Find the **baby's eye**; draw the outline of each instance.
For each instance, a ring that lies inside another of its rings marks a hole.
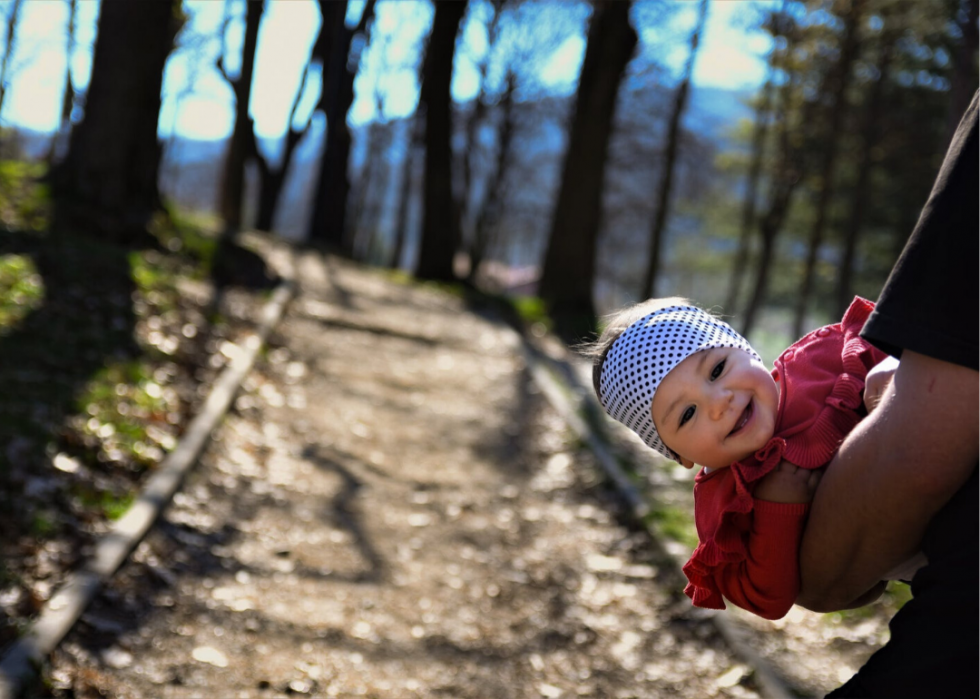
[[[711,379],[714,380],[718,378],[721,374],[724,369],[727,360],[721,360],[713,369],[711,373]]]
[[[692,405],[685,410],[680,419],[679,426],[682,426],[694,416],[695,409]]]

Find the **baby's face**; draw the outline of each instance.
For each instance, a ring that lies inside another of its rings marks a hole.
[[[764,446],[773,435],[778,404],[778,386],[765,366],[742,349],[717,348],[698,352],[686,358],[667,374],[658,386],[651,407],[652,418],[663,442],[681,457],[683,465],[689,468],[696,464],[710,468],[721,468],[746,457]]]

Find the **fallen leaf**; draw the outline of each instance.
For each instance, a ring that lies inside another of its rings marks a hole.
[[[228,666],[228,659],[226,655],[220,651],[210,646],[202,646],[195,648],[192,652],[192,658],[197,661],[223,668]]]
[[[715,685],[719,688],[725,688],[732,687],[740,683],[747,673],[747,668],[741,665],[736,665],[715,680]]]

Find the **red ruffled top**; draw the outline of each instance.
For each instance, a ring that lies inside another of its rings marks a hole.
[[[863,404],[864,381],[869,370],[888,356],[858,336],[875,304],[862,298],[855,298],[840,323],[816,329],[788,348],[777,358],[772,374],[780,387],[775,436],[761,449],[746,459],[706,474],[703,470],[695,477],[695,519],[700,543],[683,569],[689,581],[684,591],[698,607],[725,609],[725,599],[764,618],[779,619],[790,609],[799,591],[798,549],[809,503],[783,504],[753,499],[755,484],[784,459],[802,468],[816,469],[829,463],[843,439],[866,413]]]

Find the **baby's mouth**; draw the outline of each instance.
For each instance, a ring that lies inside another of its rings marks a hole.
[[[751,418],[754,411],[754,402],[750,400],[742,414],[729,434],[731,436],[739,432],[748,422]]]

